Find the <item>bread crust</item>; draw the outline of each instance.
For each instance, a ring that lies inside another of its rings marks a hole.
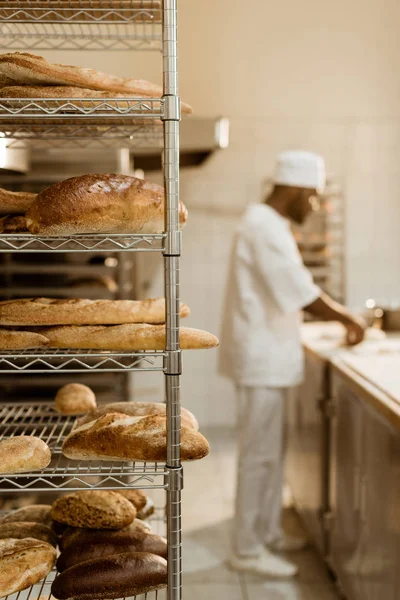
[[[105,490],[86,490],[63,496],[59,498],[53,503],[51,513],[53,520],[74,527],[82,527],[92,529],[121,529],[132,523],[136,516],[136,510],[132,504],[125,498],[116,492]]]
[[[70,526],[66,528],[59,541],[59,547],[62,552],[72,544],[85,542],[90,544],[104,534],[110,540],[122,533],[132,535],[139,539],[147,535],[152,533],[150,525],[136,518],[135,518],[133,522],[124,528],[117,530],[92,529],[72,527]]]
[[[62,386],[57,393],[55,399],[55,408],[57,412],[66,415],[79,415],[96,409],[96,397],[93,391],[88,386],[77,383],[72,383]]]
[[[0,188],[0,215],[4,215],[19,214],[24,213],[30,206],[37,197],[37,193],[23,192],[16,192]],[[0,97],[1,95],[1,87],[0,89]]]
[[[31,436],[22,436],[22,435],[0,440],[0,474],[30,472],[44,469],[51,462],[51,453],[49,448],[43,440],[37,437]]]
[[[50,527],[42,523],[28,522],[12,522],[0,524],[0,539],[4,539],[8,538],[19,539],[31,538],[49,543],[54,547],[56,547],[58,543],[57,537]]]
[[[39,333],[28,331],[17,331],[0,328],[0,350],[29,349],[44,347],[49,345],[49,339]]]

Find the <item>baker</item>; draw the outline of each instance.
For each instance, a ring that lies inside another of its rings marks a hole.
[[[337,320],[346,327],[348,343],[357,344],[363,340],[365,323],[332,299],[314,284],[311,274],[304,265],[291,230],[290,221],[301,225],[319,204],[318,196],[325,188],[325,165],[322,157],[305,151],[287,151],[278,156],[272,191],[262,202],[248,207],[236,232],[231,258],[221,339],[220,371],[235,383],[238,406],[238,442],[239,450],[233,545],[233,551],[230,561],[233,568],[271,577],[293,577],[297,571],[296,566],[280,556],[278,552],[300,550],[306,541],[283,534],[281,527],[281,512],[283,477],[283,434],[285,398],[289,389],[301,382],[303,375],[303,355],[300,334],[301,311],[306,311],[321,320]]]

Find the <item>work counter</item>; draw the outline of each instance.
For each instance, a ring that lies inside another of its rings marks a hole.
[[[287,474],[296,505],[313,540],[338,578],[339,584],[348,600],[400,600],[400,595],[400,488],[400,334],[382,340],[378,334],[354,349],[348,349],[343,345],[344,330],[338,323],[313,324],[303,326],[303,341],[305,352],[305,380],[289,400],[287,414],[288,445]]]

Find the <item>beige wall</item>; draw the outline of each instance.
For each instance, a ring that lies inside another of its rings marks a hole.
[[[398,32],[400,28],[400,5],[398,0],[338,0],[329,3],[318,0],[283,0],[279,2],[220,0],[180,0],[180,81],[182,97],[192,103],[198,115],[223,115],[232,118],[231,148],[214,156],[201,170],[182,173],[182,196],[191,209],[190,222],[185,233],[182,266],[182,296],[193,308],[190,324],[219,331],[221,302],[231,235],[240,212],[248,202],[258,199],[262,179],[270,172],[275,154],[285,148],[305,148],[324,153],[329,171],[344,181],[347,204],[347,264],[348,298],[351,305],[361,305],[368,296],[387,298],[400,296],[400,169],[400,54],[398,50]],[[184,403],[197,412],[203,422],[234,422],[232,388],[215,374],[216,352],[185,354]],[[57,53],[57,58],[100,68],[119,74],[138,76],[161,81],[159,56],[154,54]]]

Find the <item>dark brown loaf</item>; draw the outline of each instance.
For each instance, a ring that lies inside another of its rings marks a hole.
[[[161,186],[130,176],[119,174],[90,174],[69,179],[55,184],[40,193],[26,213],[27,227],[32,234],[55,236],[85,233],[160,233],[164,231],[164,190]],[[179,223],[182,227],[187,222],[187,211],[181,202]]]
[[[119,402],[117,403],[112,403],[99,406],[94,410],[81,417],[76,420],[76,426],[79,426],[89,422],[105,414],[118,413],[133,416],[142,416],[155,415],[166,416],[166,403],[144,402]],[[183,407],[181,409],[181,421],[182,425],[198,430],[199,429],[199,425],[194,415],[188,410]]]
[[[0,188],[0,214],[4,215],[17,214],[24,214],[36,198],[37,194],[28,192],[15,192],[7,190]],[[1,87],[0,89],[0,97],[1,95]]]
[[[133,300],[100,300],[82,299],[26,298],[25,299],[9,300],[0,302],[0,325],[11,326],[38,326],[61,325],[97,325],[133,323],[140,323],[159,324],[165,322],[165,298],[155,298],[137,301]],[[185,317],[190,314],[190,310],[185,304],[181,303],[180,310],[180,316]]]
[[[7,234],[28,233],[27,224],[25,216],[17,215],[6,216],[0,217],[0,234]]]
[[[75,429],[65,438],[62,448],[65,457],[75,460],[117,460],[140,461],[165,461],[167,457],[167,441],[166,418],[161,416],[153,415],[146,417],[130,417],[116,413],[104,415],[96,420]],[[186,427],[181,427],[181,459],[185,461],[201,459],[209,454],[209,445],[204,436],[197,431]]]
[[[136,510],[132,504],[125,498],[116,492],[103,490],[85,490],[63,496],[59,498],[53,503],[51,512],[53,520],[74,527],[116,529],[120,529],[132,523],[136,515]]]
[[[41,334],[47,338],[51,347],[78,349],[88,349],[132,351],[151,350],[164,350],[166,343],[166,332],[165,325],[131,324],[109,326],[64,326],[40,329]],[[219,343],[217,337],[206,331],[189,328],[180,327],[180,346],[182,350],[193,349],[208,349],[217,347]]]
[[[116,536],[118,537],[120,533],[129,534],[140,539],[140,538],[152,533],[150,525],[136,518],[130,525],[119,530],[90,529],[73,527],[67,527],[59,541],[59,545],[61,552],[74,543],[91,543],[99,539],[105,533],[107,540],[111,540]]]
[[[20,522],[32,522],[45,524],[50,527],[52,526],[51,505],[46,505],[36,504],[21,508],[16,510],[0,518],[0,524]]]
[[[54,565],[56,558],[56,550],[51,545],[33,538],[17,539],[8,538],[6,539],[0,539],[0,597],[4,597],[25,589],[35,584],[48,574]]]
[[[39,333],[28,331],[17,331],[4,329],[0,329],[0,350],[28,349],[32,349],[47,346],[49,345],[49,341],[46,337]]]
[[[53,531],[48,526],[41,523],[29,522],[13,522],[11,523],[6,523],[0,524],[0,539],[4,539],[9,538],[18,539],[31,538],[43,541],[48,543],[55,547],[57,546],[57,537]]]
[[[146,552],[167,558],[167,540],[157,535],[145,534],[140,537],[127,533],[120,532],[111,539],[109,538],[108,533],[104,531],[91,541],[79,542],[70,544],[68,548],[62,552],[57,561],[57,569],[61,572],[75,565],[86,561],[115,555],[116,554],[136,552]]]
[[[52,585],[51,592],[57,600],[66,600],[72,598],[76,600],[96,600],[120,598],[139,595],[166,587],[167,583],[167,563],[165,559],[149,553],[127,553],[89,561],[74,566],[57,576]]]

